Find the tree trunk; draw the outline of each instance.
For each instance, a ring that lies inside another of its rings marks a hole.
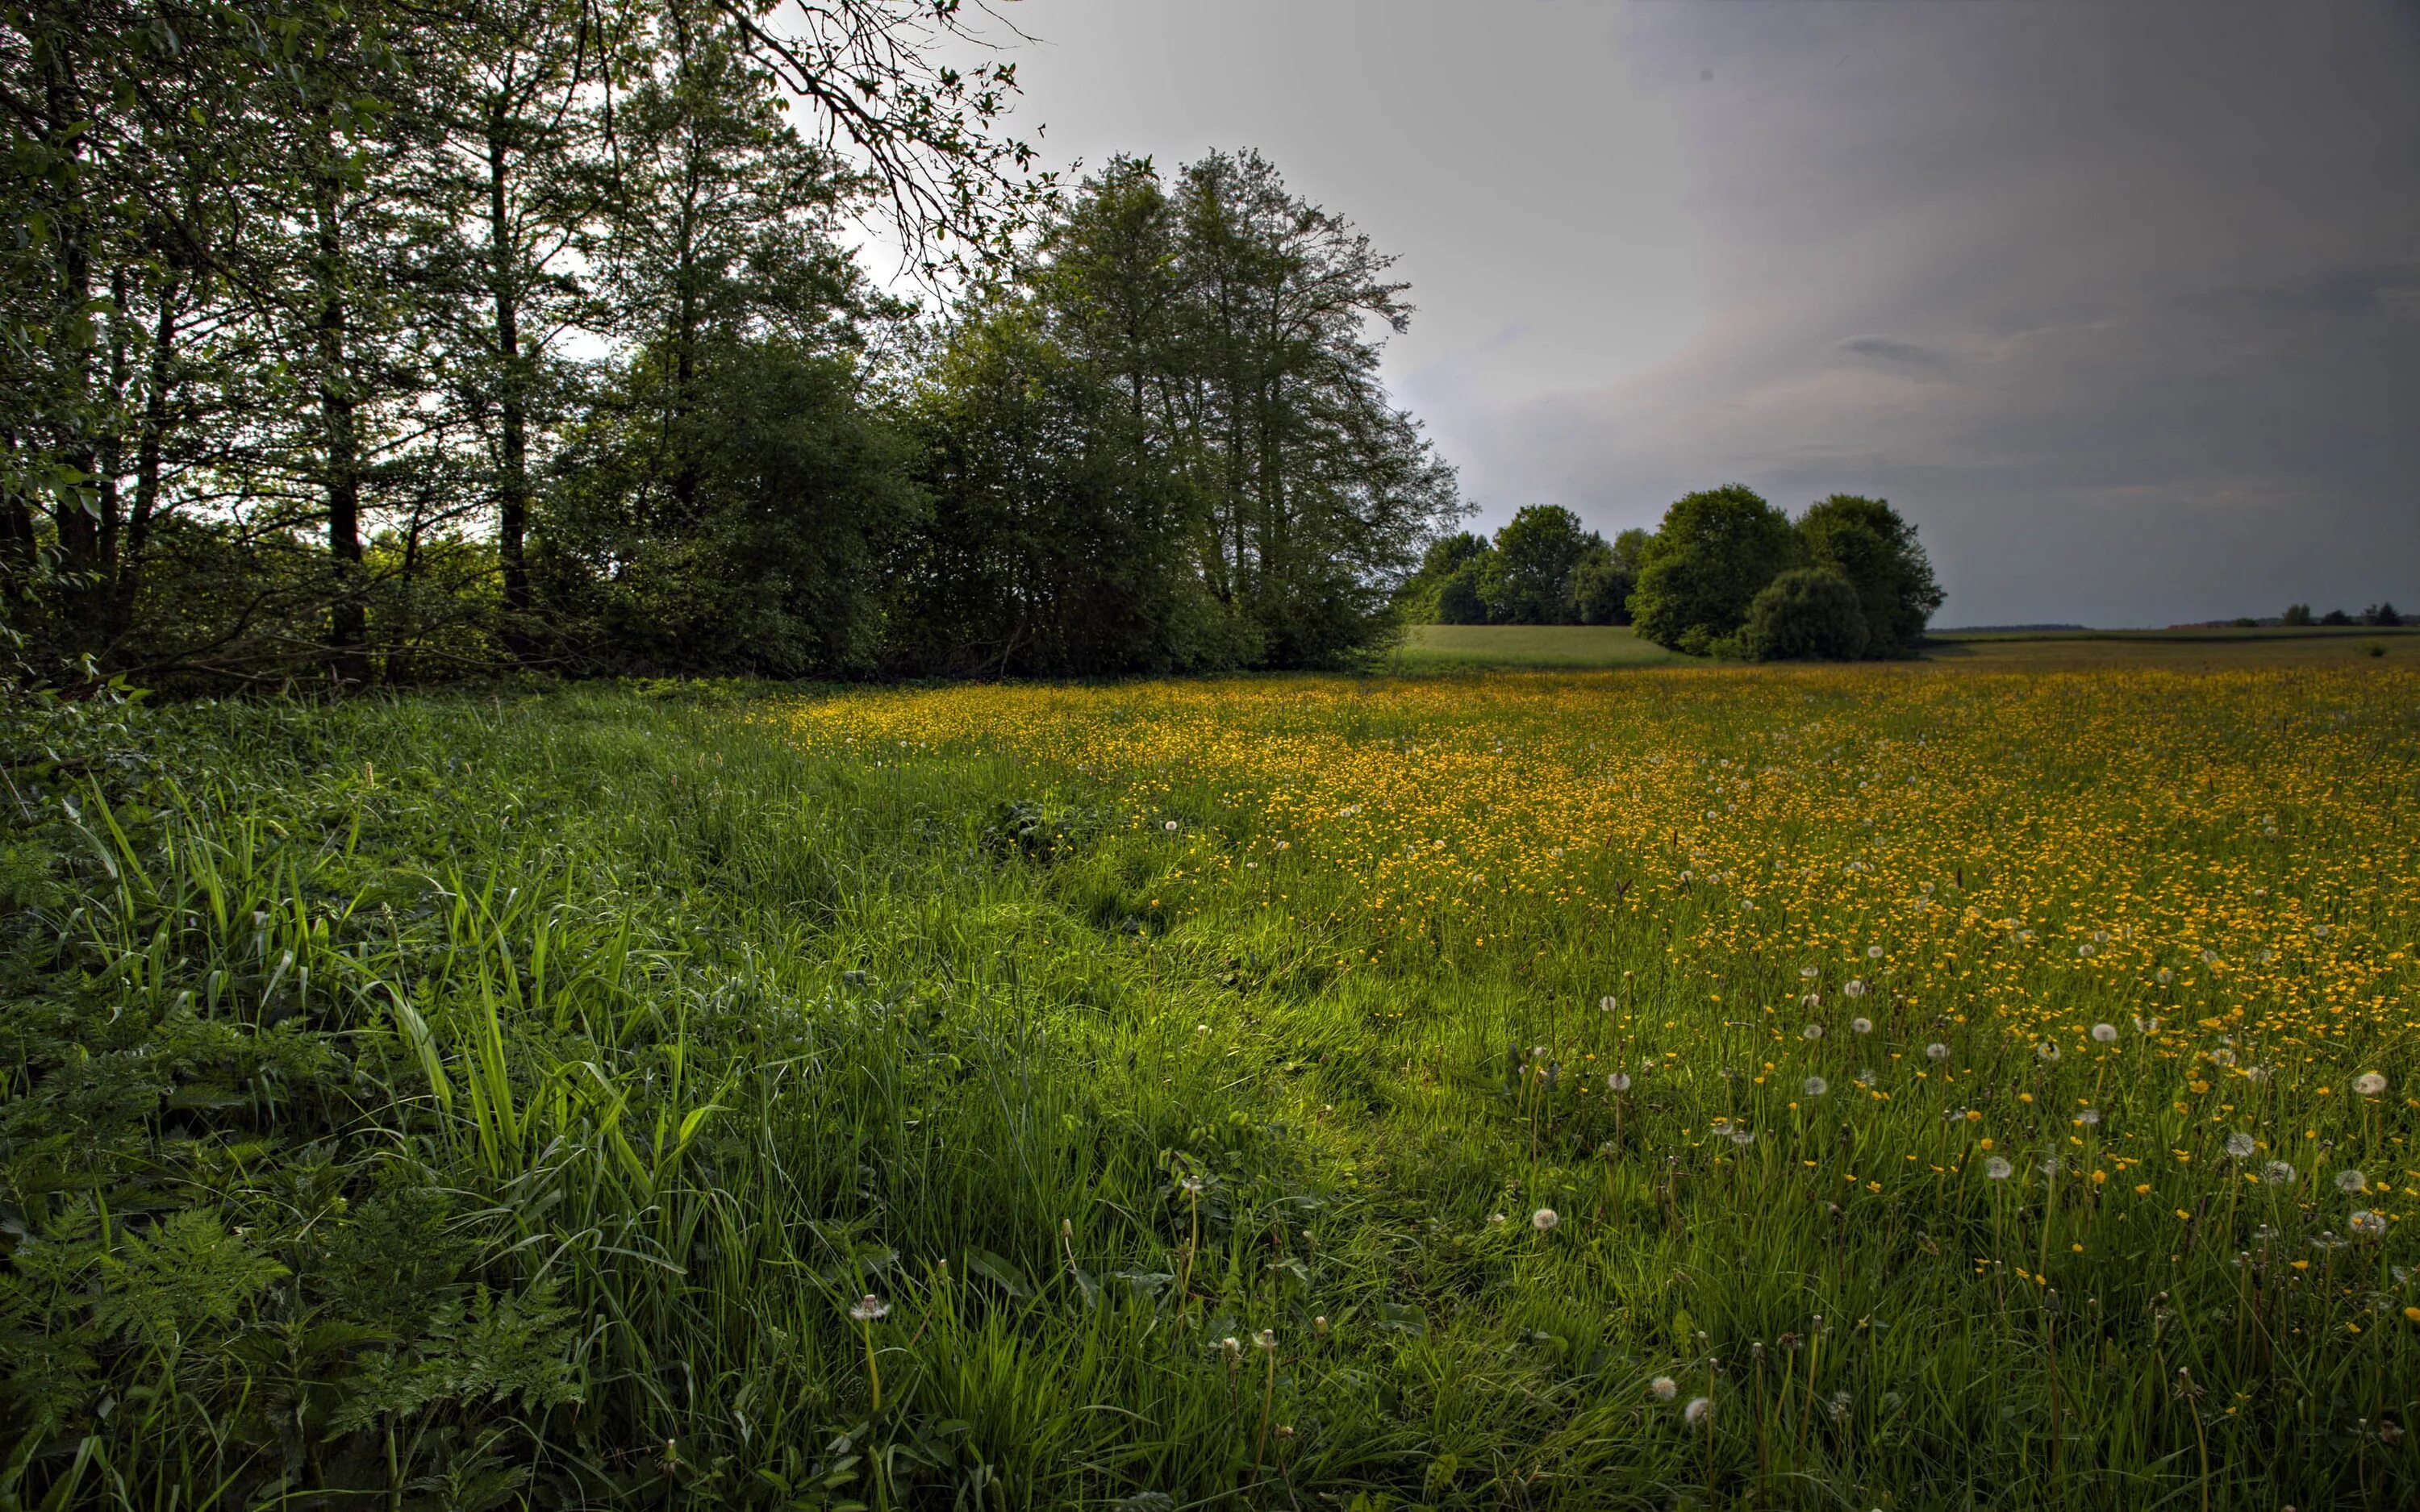
[[[56,493],[53,509],[62,572],[70,576],[66,597],[76,638],[83,640],[94,586],[103,575],[99,513],[90,488],[98,467],[90,429],[92,339],[90,252],[82,182],[84,117],[71,58],[62,46],[49,50],[44,80],[46,128],[63,152],[63,198],[56,220],[59,279],[57,317],[52,337],[74,420],[60,458],[84,480]]]
[[[368,680],[366,617],[363,599],[359,460],[356,400],[348,365],[349,314],[342,274],[341,182],[334,165],[335,149],[332,124],[323,119],[319,177],[316,187],[317,253],[315,274],[318,302],[316,328],[323,476],[333,574],[328,664],[333,680],[341,687],[358,687]]]
[[[487,140],[496,354],[499,362],[502,420],[501,470],[498,486],[498,544],[507,624],[504,640],[515,655],[526,655],[527,638],[522,622],[531,610],[531,592],[524,551],[529,499],[527,465],[527,364],[519,333],[518,291],[514,277],[512,235],[507,208],[508,148],[501,105],[490,116]]]

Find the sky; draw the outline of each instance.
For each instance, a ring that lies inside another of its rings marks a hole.
[[[1388,382],[1458,470],[1482,529],[1533,501],[1566,505],[1601,532],[1652,525],[1682,492],[1738,481],[1794,513],[1832,491],[1886,498],[1917,525],[1949,598],[1935,624],[2159,625],[2388,600],[2420,609],[2420,4],[2411,0],[2064,4],[2032,0],[1592,4],[1563,0],[1016,0],[998,7],[1025,96],[1013,121],[1059,169],[1135,152],[1171,168],[1213,148],[1258,147],[1299,193],[1350,219],[1397,258],[1419,313],[1386,358]]]

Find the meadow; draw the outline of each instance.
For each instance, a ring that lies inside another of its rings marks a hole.
[[[2420,673],[2399,654],[2191,668],[1972,657],[1898,665],[844,690],[654,686],[344,702],[65,708],[12,721],[6,1041],[6,1494],[11,1504],[916,1507],[2395,1507],[2412,1504],[2420,1347],[2412,1137],[2420,1132]]]

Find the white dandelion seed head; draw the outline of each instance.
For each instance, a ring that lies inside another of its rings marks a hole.
[[[1935,1042],[1927,1045],[1925,1052],[1927,1057],[1936,1062],[1944,1062],[1949,1057],[1949,1049],[1945,1043]]]
[[[1606,1076],[1606,1081],[1608,1090],[1617,1093],[1625,1092],[1631,1088],[1632,1079],[1626,1072],[1613,1072]]]
[[[1677,1394],[1677,1383],[1670,1377],[1659,1376],[1652,1381],[1649,1388],[1652,1396],[1658,1401],[1671,1401]]]
[[[2090,1031],[2091,1037],[2096,1042],[2106,1043],[2116,1042],[2119,1036],[2119,1032],[2115,1025],[2103,1022],[2095,1024]]]
[[[1843,985],[1842,990],[1845,995],[1853,998],[1861,998],[1867,992],[1867,985],[1862,979],[1853,979]]]
[[[1559,1215],[1554,1209],[1542,1207],[1532,1213],[1530,1223],[1534,1230],[1541,1233],[1548,1232],[1558,1226],[1560,1220]]]
[[[1828,1091],[1828,1083],[1820,1075],[1807,1077],[1802,1086],[1802,1091],[1807,1097],[1813,1098],[1824,1096]]]
[[[2088,942],[2077,945],[2076,954],[2081,958],[2091,958],[2096,952],[2096,948]]]
[[[1264,1329],[1254,1335],[1253,1343],[1256,1348],[1264,1351],[1273,1351],[1277,1347],[1277,1339],[1273,1330]]]
[[[2155,974],[2155,980],[2159,985],[2169,985],[2173,980],[2173,973],[2170,968],[2164,966],[2158,969]]]
[[[2364,1210],[2353,1212],[2349,1219],[2349,1225],[2354,1232],[2365,1237],[2373,1238],[2382,1236],[2386,1230],[2387,1221],[2383,1215],[2372,1211]]]
[[[1735,1147],[1745,1147],[1752,1143],[1755,1136],[1753,1133],[1745,1129],[1734,1128],[1729,1137]]]
[[[1173,833],[1179,829],[1179,823],[1172,819],[1164,822],[1162,826],[1165,831]]]
[[[2205,965],[2214,965],[2219,960],[2218,954],[2214,949],[2205,949],[2200,953],[2200,959]]]
[[[1877,944],[1869,946],[1867,949],[1866,953],[1869,959],[1875,960],[1881,960],[1885,953],[1883,947]]]
[[[1601,997],[1599,1005],[1601,1011],[1609,1013],[1616,1011],[1618,1004],[1615,996],[1608,995]]]
[[[2365,1192],[2367,1187],[2366,1174],[2359,1169],[2348,1168],[2338,1173],[2335,1180],[2339,1191],[2349,1195]]]
[[[2367,1072],[2357,1076],[2351,1084],[2355,1092],[2364,1096],[2378,1096],[2385,1091],[2388,1082],[2382,1074],[2375,1072]]]
[[[2263,1170],[2263,1178],[2269,1184],[2281,1186],[2292,1183],[2296,1179],[2296,1168],[2288,1162],[2279,1160],[2270,1162]]]
[[[850,1318],[862,1323],[878,1320],[886,1316],[891,1309],[889,1304],[881,1301],[876,1295],[869,1293],[863,1295],[850,1309]]]
[[[2044,1061],[2056,1061],[2060,1057],[2059,1047],[2054,1042],[2046,1041],[2037,1045],[2037,1055]]]
[[[1815,980],[1820,974],[1819,966],[1807,965],[1801,968],[1799,974],[1803,980]]]
[[[2077,1115],[2075,1122],[2087,1128],[2099,1126],[2102,1121],[2102,1116],[2098,1109],[2086,1108]]]
[[[1813,1024],[1807,1024],[1802,1031],[1802,1038],[1810,1041],[1816,1041],[1823,1038],[1824,1030],[1821,1025]]]
[[[1861,1016],[1853,1019],[1850,1026],[1854,1033],[1861,1035],[1869,1034],[1873,1027],[1872,1022],[1868,1018]]]
[[[2314,937],[2323,939],[2327,938],[2331,933],[2331,927],[2323,923],[2313,925],[2311,931]]]
[[[1712,1414],[1713,1405],[1709,1397],[1699,1396],[1690,1400],[1684,1408],[1684,1420],[1693,1426],[1705,1424]]]
[[[2240,1160],[2251,1157],[2257,1151],[2257,1141],[2247,1133],[2237,1132],[2229,1134],[2225,1141],[2226,1151],[2230,1157]]]
[[[1984,1173],[1988,1179],[1994,1180],[2005,1180],[2013,1174],[2013,1167],[2010,1163],[2002,1157],[1993,1156],[1985,1161]]]

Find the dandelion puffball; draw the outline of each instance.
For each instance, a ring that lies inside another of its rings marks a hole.
[[[2249,1158],[2256,1152],[2257,1143],[2253,1136],[2245,1133],[2239,1132],[2229,1134],[2224,1144],[2228,1155],[2238,1160]]]
[[[2090,1032],[2092,1039],[2098,1042],[2106,1043],[2115,1042],[2118,1038],[2118,1031],[2114,1025],[2105,1022],[2094,1025]]]
[[[1608,1090],[1616,1093],[1626,1092],[1632,1085],[1632,1079],[1627,1073],[1621,1072],[1613,1072],[1606,1076],[1606,1081]]]
[[[850,1317],[856,1320],[868,1323],[881,1319],[889,1313],[890,1307],[876,1295],[870,1293],[863,1295],[850,1309]]]
[[[1949,1049],[1945,1043],[1933,1042],[1926,1047],[1925,1053],[1928,1057],[1936,1062],[1946,1061],[1949,1055]]]
[[[1814,1041],[1822,1039],[1824,1032],[1822,1026],[1814,1024],[1808,1024],[1802,1031],[1802,1038],[1810,1041]]]
[[[1650,1392],[1657,1401],[1669,1401],[1677,1395],[1677,1384],[1670,1377],[1658,1376],[1650,1384]]]
[[[1882,959],[1885,952],[1883,948],[1879,945],[1873,945],[1869,947],[1866,953],[1869,959],[1877,960]]]
[[[2004,1180],[2013,1174],[2013,1167],[2009,1162],[1998,1156],[1994,1156],[1986,1161],[1984,1173],[1988,1179],[1994,1180]]]
[[[2380,1072],[2369,1072],[2357,1076],[2352,1083],[2353,1091],[2364,1096],[2378,1096],[2385,1091],[2387,1084],[2386,1078]]]
[[[1854,979],[1843,985],[1842,992],[1853,999],[1862,997],[1867,992],[1867,984],[1861,979]]]
[[[2281,1160],[2269,1163],[2263,1171],[2264,1179],[2270,1185],[2288,1185],[2296,1180],[2295,1167],[2289,1163]]]
[[[1542,1207],[1534,1211],[1531,1218],[1531,1226],[1536,1232],[1544,1233],[1552,1230],[1559,1222],[1559,1214],[1553,1209]]]
[[[1706,1423],[1710,1417],[1713,1408],[1711,1398],[1700,1396],[1692,1399],[1684,1408],[1684,1418],[1690,1425],[1700,1425]]]
[[[2349,1168],[2338,1173],[2335,1180],[2338,1190],[2349,1195],[2361,1193],[2366,1190],[2367,1183],[2365,1172],[2354,1168]]]
[[[2384,1234],[2387,1226],[2385,1217],[2378,1212],[2366,1210],[2353,1212],[2349,1219],[2349,1225],[2356,1233],[2366,1237],[2375,1238]]]
[[[1823,1097],[1828,1091],[1828,1084],[1823,1076],[1808,1076],[1802,1085],[1802,1092],[1809,1098]]]
[[[2056,1061],[2060,1056],[2059,1047],[2054,1042],[2045,1041],[2037,1046],[2037,1055],[2045,1061]]]
[[[1163,829],[1168,832],[1176,832],[1180,826],[1176,820],[1168,820],[1163,823]]]

